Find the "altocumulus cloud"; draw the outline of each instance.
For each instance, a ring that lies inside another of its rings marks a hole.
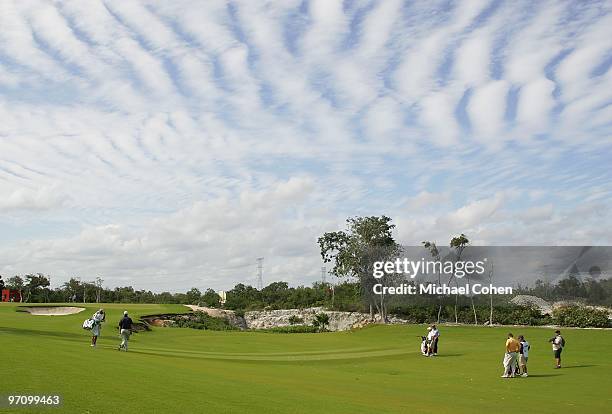
[[[90,1],[40,1],[3,1],[0,7],[0,274],[7,275],[38,271],[50,273],[57,284],[74,275],[103,277],[109,285],[126,284],[152,289],[227,288],[238,282],[255,283],[255,257],[265,257],[265,279],[307,284],[321,273],[315,238],[323,232],[338,229],[348,215],[388,214],[398,223],[397,238],[407,244],[430,238],[444,244],[452,233],[464,232],[481,244],[611,244],[610,178],[612,99],[612,15],[609,2],[497,1],[434,2],[301,0],[270,2],[232,1]]]

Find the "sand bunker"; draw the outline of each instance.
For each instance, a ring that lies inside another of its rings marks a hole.
[[[79,307],[22,307],[23,310],[28,312],[33,315],[53,316],[57,316],[68,315],[79,313],[85,310],[85,308]]]

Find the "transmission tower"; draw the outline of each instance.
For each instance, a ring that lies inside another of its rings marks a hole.
[[[256,259],[257,261],[257,274],[258,278],[257,283],[257,288],[258,290],[262,290],[263,286],[263,263],[264,257],[260,257]]]
[[[325,266],[321,267],[321,281],[324,285],[326,282],[326,278],[327,270]]]

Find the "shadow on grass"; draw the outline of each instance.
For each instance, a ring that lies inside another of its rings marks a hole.
[[[529,377],[527,378],[541,378],[550,377],[554,377],[562,375],[563,374],[529,374]]]
[[[589,364],[587,365],[578,365],[564,366],[561,368],[562,370],[566,369],[575,368],[581,368],[594,367],[598,365]]]

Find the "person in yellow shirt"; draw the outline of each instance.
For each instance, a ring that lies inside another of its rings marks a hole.
[[[503,360],[504,372],[501,378],[509,378],[514,377],[514,367],[516,364],[519,348],[520,350],[520,344],[514,337],[512,333],[509,333],[507,339],[505,346],[506,348],[506,352]]]

